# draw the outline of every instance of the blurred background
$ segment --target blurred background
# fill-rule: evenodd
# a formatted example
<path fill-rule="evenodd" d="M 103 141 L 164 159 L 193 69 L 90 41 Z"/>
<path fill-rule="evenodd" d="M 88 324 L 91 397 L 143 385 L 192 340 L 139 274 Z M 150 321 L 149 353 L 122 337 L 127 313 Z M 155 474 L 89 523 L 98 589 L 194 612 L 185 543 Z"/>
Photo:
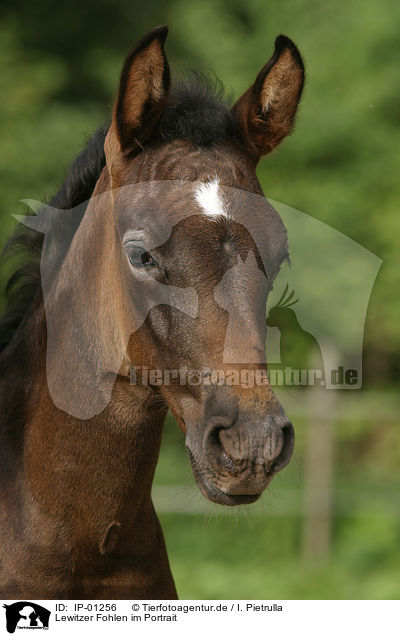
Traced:
<path fill-rule="evenodd" d="M 303 389 L 286 390 L 279 396 L 295 426 L 297 438 L 294 458 L 256 505 L 234 511 L 212 505 L 200 496 L 192 477 L 181 434 L 172 418 L 168 418 L 154 488 L 154 499 L 164 530 L 171 564 L 180 598 L 245 598 L 249 599 L 308 598 L 398 598 L 400 594 L 400 455 L 399 429 L 400 317 L 399 215 L 400 165 L 400 4 L 394 0 L 362 0 L 322 2 L 315 0 L 167 0 L 91 0 L 66 2 L 2 0 L 0 30 L 0 193 L 0 241 L 2 245 L 16 223 L 10 214 L 26 212 L 19 199 L 48 199 L 62 182 L 66 169 L 96 127 L 109 117 L 123 59 L 130 46 L 154 25 L 168 23 L 167 54 L 175 76 L 193 68 L 215 73 L 236 98 L 246 89 L 272 53 L 275 37 L 282 32 L 293 39 L 306 59 L 307 81 L 294 135 L 259 165 L 258 174 L 267 196 L 313 216 L 351 237 L 383 260 L 369 304 L 365 326 L 363 388 L 355 391 L 321 391 L 313 396 Z M 0 282 L 3 289 L 9 267 L 1 265 Z"/>

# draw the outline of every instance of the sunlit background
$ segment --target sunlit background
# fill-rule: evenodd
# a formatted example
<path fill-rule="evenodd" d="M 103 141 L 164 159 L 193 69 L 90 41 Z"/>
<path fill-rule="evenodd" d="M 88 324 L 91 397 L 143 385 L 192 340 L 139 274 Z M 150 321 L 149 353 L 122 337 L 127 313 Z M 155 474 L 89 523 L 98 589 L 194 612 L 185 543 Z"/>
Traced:
<path fill-rule="evenodd" d="M 400 4 L 395 0 L 305 1 L 287 0 L 147 0 L 91 0 L 66 2 L 2 0 L 0 34 L 0 124 L 1 244 L 15 226 L 11 213 L 24 211 L 21 198 L 48 199 L 62 182 L 67 167 L 96 127 L 109 117 L 123 59 L 132 44 L 154 25 L 166 23 L 170 28 L 167 44 L 168 59 L 176 76 L 194 68 L 214 73 L 224 81 L 228 94 L 240 96 L 272 53 L 275 37 L 282 32 L 293 39 L 304 56 L 308 78 L 294 134 L 275 153 L 261 162 L 257 171 L 266 195 L 323 221 L 357 241 L 383 260 L 371 297 L 365 325 L 363 389 L 355 391 L 322 391 L 312 400 L 306 390 L 285 390 L 280 396 L 294 424 L 297 436 L 295 455 L 288 467 L 277 476 L 259 504 L 234 511 L 209 504 L 197 490 L 188 464 L 183 437 L 172 418 L 168 419 L 154 487 L 154 499 L 164 530 L 173 574 L 181 598 L 398 598 L 400 594 L 400 460 L 398 383 L 400 367 L 399 193 L 400 187 Z M 0 281 L 3 288 L 9 268 L 1 266 Z"/>

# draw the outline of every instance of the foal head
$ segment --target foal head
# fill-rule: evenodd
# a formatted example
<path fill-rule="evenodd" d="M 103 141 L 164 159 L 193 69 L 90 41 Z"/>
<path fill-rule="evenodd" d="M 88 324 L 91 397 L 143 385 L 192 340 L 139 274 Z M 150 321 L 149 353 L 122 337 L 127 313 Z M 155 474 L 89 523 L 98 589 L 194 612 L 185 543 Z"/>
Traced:
<path fill-rule="evenodd" d="M 123 68 L 111 125 L 105 144 L 107 169 L 111 185 L 113 210 L 119 256 L 119 272 L 128 323 L 143 306 L 151 307 L 141 326 L 130 335 L 126 356 L 139 377 L 145 368 L 156 372 L 152 393 L 170 408 L 186 436 L 187 451 L 200 489 L 212 501 L 230 505 L 255 501 L 277 471 L 289 462 L 294 442 L 293 428 L 267 381 L 265 353 L 265 310 L 267 295 L 287 253 L 287 237 L 282 221 L 263 196 L 255 171 L 259 158 L 274 149 L 292 128 L 305 77 L 301 56 L 293 43 L 284 36 L 277 37 L 274 54 L 232 109 L 218 103 L 204 89 L 178 85 L 170 90 L 170 73 L 163 47 L 168 29 L 160 26 L 145 36 L 129 53 Z M 166 289 L 191 291 L 184 307 L 172 302 L 148 303 L 156 283 Z"/>

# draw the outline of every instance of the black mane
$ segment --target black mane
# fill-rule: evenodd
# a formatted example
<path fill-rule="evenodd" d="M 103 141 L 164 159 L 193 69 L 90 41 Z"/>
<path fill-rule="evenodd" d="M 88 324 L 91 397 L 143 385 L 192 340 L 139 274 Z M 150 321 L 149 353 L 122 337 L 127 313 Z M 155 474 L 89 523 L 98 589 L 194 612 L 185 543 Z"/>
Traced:
<path fill-rule="evenodd" d="M 200 73 L 193 73 L 191 79 L 179 81 L 173 86 L 160 119 L 159 132 L 162 140 L 169 141 L 176 139 L 191 139 L 196 146 L 208 146 L 221 139 L 232 137 L 235 132 L 235 120 L 230 107 L 229 100 L 225 96 L 223 84 L 216 78 L 212 79 Z"/>
<path fill-rule="evenodd" d="M 157 134 L 161 140 L 190 139 L 197 146 L 209 146 L 221 139 L 233 136 L 235 131 L 235 121 L 221 83 L 217 79 L 211 80 L 202 74 L 194 73 L 190 80 L 178 81 L 171 89 L 159 122 Z M 12 274 L 6 286 L 5 293 L 7 306 L 5 314 L 0 318 L 0 352 L 4 350 L 37 296 L 41 292 L 40 271 L 40 257 L 44 235 L 20 224 L 6 245 L 5 253 L 23 252 L 25 261 Z M 57 221 L 57 232 L 67 231 L 71 239 L 79 224 L 86 209 L 81 204 L 89 200 L 105 163 L 104 144 L 108 125 L 97 131 L 89 141 L 86 147 L 71 165 L 66 178 L 58 193 L 50 200 L 49 205 L 54 208 L 71 210 L 79 205 L 78 212 L 75 216 L 68 215 L 68 228 L 63 228 L 63 219 Z"/>

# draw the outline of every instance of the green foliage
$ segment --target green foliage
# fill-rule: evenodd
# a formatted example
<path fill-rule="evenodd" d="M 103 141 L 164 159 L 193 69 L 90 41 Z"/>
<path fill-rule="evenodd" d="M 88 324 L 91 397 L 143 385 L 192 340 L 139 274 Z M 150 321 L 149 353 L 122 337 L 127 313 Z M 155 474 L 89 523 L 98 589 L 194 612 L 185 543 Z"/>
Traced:
<path fill-rule="evenodd" d="M 330 559 L 318 566 L 305 562 L 300 555 L 300 542 L 302 521 L 300 517 L 239 518 L 235 524 L 229 517 L 204 518 L 199 516 L 169 515 L 163 514 L 161 520 L 166 538 L 172 568 L 180 597 L 186 599 L 200 598 L 215 599 L 235 598 L 244 599 L 397 599 L 400 593 L 399 573 L 400 561 L 397 548 L 400 537 L 400 524 L 398 519 L 369 517 L 342 517 L 338 520 L 337 539 Z"/>

